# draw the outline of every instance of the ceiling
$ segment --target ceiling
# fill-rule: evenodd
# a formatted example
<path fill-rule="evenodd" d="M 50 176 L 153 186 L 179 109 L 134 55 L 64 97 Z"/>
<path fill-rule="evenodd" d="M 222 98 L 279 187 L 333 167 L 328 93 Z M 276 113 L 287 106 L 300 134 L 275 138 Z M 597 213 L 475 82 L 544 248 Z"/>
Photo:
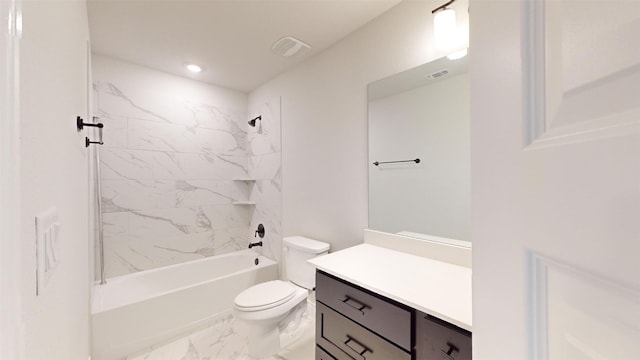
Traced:
<path fill-rule="evenodd" d="M 192 1 L 176 0 L 171 1 L 149 0 L 128 1 L 118 0 L 88 0 L 88 8 L 91 45 L 94 53 L 113 57 L 177 75 L 189 77 L 242 92 L 248 92 L 306 59 L 320 52 L 400 2 L 401 0 L 209 0 Z M 312 46 L 310 50 L 288 58 L 275 54 L 270 50 L 273 43 L 284 36 L 293 36 Z M 186 63 L 195 63 L 206 68 L 201 74 L 191 74 L 182 66 Z"/>

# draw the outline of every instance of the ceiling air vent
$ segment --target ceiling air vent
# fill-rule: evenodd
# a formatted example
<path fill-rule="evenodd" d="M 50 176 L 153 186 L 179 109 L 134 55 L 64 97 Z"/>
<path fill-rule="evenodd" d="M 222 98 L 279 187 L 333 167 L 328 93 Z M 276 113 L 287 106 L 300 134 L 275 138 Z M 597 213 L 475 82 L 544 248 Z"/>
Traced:
<path fill-rule="evenodd" d="M 428 74 L 424 76 L 427 79 L 436 79 L 443 76 L 447 75 L 449 73 L 447 69 L 443 69 L 443 70 L 438 71 Z"/>
<path fill-rule="evenodd" d="M 311 46 L 298 39 L 288 36 L 282 38 L 275 42 L 272 46 L 272 51 L 275 53 L 284 57 L 290 57 L 311 48 Z"/>

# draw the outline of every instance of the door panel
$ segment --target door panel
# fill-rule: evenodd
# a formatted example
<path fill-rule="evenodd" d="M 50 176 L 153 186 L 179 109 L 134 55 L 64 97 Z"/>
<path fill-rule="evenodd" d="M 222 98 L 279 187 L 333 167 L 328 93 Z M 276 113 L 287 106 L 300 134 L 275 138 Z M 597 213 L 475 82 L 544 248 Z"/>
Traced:
<path fill-rule="evenodd" d="M 496 2 L 481 0 L 472 5 L 471 35 L 472 131 L 472 173 L 474 294 L 474 359 L 640 359 L 640 348 L 633 339 L 640 338 L 640 150 L 640 1 L 518 1 Z"/>
<path fill-rule="evenodd" d="M 531 108 L 527 113 L 529 126 L 533 130 L 529 135 L 528 140 L 538 146 L 593 140 L 599 137 L 622 135 L 639 131 L 640 107 L 637 98 L 640 91 L 640 24 L 637 17 L 640 12 L 640 2 L 630 1 L 598 1 L 584 2 L 547 0 L 532 2 L 526 9 L 527 18 L 524 47 L 528 50 L 524 60 L 525 66 L 524 71 L 529 80 L 526 84 Z"/>
<path fill-rule="evenodd" d="M 638 326 L 640 322 L 640 307 L 638 303 L 640 294 L 632 289 L 543 257 L 534 257 L 532 261 L 534 281 L 532 281 L 534 302 L 534 316 L 532 324 L 536 332 L 533 352 L 538 359 L 637 359 L 640 354 L 640 345 L 637 341 L 640 337 Z"/>

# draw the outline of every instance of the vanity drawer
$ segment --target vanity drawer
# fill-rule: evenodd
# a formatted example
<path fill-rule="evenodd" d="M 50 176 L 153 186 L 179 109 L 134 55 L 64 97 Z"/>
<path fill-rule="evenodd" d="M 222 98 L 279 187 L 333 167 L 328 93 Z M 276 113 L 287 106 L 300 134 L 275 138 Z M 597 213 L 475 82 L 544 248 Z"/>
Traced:
<path fill-rule="evenodd" d="M 471 333 L 439 319 L 425 314 L 417 313 L 417 339 L 416 350 L 417 358 L 421 360 L 472 360 L 472 340 Z"/>
<path fill-rule="evenodd" d="M 411 360 L 411 354 L 347 318 L 321 303 L 317 303 L 316 312 L 316 343 L 333 355 L 336 360 Z"/>
<path fill-rule="evenodd" d="M 376 333 L 407 350 L 411 352 L 411 344 L 412 312 L 376 296 L 354 287 L 354 285 L 337 280 L 321 272 L 317 272 L 316 279 L 316 292 L 317 300 Z"/>

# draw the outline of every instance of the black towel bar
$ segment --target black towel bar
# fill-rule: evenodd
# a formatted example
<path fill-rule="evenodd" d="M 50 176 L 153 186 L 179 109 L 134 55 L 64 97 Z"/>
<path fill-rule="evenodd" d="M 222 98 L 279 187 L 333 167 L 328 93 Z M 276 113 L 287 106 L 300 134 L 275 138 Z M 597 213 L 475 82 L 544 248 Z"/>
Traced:
<path fill-rule="evenodd" d="M 417 159 L 407 160 L 391 161 L 381 162 L 375 161 L 377 162 L 373 162 L 373 165 L 378 166 L 381 164 L 395 163 L 410 162 L 420 163 L 421 160 L 419 158 L 415 158 Z"/>

